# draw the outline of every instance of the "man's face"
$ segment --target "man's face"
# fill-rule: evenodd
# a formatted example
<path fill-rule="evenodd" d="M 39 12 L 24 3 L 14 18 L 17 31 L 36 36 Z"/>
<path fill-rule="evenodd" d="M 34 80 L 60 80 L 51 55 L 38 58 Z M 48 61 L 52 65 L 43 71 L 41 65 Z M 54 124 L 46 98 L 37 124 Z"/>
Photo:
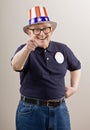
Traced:
<path fill-rule="evenodd" d="M 47 48 L 49 45 L 49 44 L 53 31 L 52 27 L 50 23 L 40 23 L 36 25 L 32 25 L 32 26 L 28 28 L 27 32 L 30 37 L 30 39 L 35 40 L 39 47 L 43 48 Z"/>

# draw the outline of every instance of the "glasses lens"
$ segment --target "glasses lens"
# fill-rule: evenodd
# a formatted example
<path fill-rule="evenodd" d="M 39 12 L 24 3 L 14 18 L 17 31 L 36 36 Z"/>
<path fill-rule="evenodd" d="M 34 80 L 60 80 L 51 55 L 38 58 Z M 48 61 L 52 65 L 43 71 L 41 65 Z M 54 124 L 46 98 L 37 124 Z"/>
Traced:
<path fill-rule="evenodd" d="M 51 31 L 51 27 L 47 27 L 43 29 L 44 33 L 47 34 Z"/>
<path fill-rule="evenodd" d="M 40 34 L 40 29 L 38 27 L 37 29 L 33 29 L 33 33 L 36 35 Z"/>

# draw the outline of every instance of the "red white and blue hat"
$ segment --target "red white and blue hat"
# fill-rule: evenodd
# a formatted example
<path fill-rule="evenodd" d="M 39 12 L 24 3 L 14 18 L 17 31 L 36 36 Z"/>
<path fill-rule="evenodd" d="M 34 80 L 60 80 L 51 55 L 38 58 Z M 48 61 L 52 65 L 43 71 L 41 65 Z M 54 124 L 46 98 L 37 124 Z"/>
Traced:
<path fill-rule="evenodd" d="M 27 26 L 23 27 L 24 32 L 27 33 L 27 28 L 31 26 L 32 25 L 40 23 L 47 23 L 45 22 L 50 23 L 51 23 L 51 24 L 54 30 L 56 28 L 57 24 L 56 22 L 50 21 L 50 18 L 49 18 L 45 7 L 37 6 L 34 7 L 29 10 L 29 24 Z"/>

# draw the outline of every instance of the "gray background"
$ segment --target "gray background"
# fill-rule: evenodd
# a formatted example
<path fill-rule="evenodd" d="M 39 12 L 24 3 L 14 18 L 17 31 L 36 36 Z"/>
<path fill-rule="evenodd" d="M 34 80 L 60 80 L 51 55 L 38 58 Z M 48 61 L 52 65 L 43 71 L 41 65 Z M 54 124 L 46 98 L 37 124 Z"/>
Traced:
<path fill-rule="evenodd" d="M 89 102 L 90 96 L 90 63 L 90 30 L 90 1 L 88 0 L 34 0 L 4 0 L 0 1 L 0 130 L 15 130 L 15 113 L 19 98 L 20 97 L 19 92 L 19 74 L 14 72 L 11 67 L 10 62 L 10 60 L 14 52 L 19 45 L 28 41 L 28 37 L 27 35 L 23 33 L 22 28 L 23 26 L 28 24 L 28 9 L 36 5 L 46 6 L 50 17 L 52 20 L 57 21 L 58 25 L 57 28 L 54 33 L 52 39 L 53 40 L 65 43 L 69 46 L 80 60 L 82 64 L 82 74 L 79 86 L 79 88 L 78 92 L 67 100 L 67 104 L 69 108 L 70 114 L 71 116 L 72 130 L 90 130 L 90 100 Z M 67 73 L 66 80 L 66 84 L 68 84 L 69 77 L 69 73 Z"/>

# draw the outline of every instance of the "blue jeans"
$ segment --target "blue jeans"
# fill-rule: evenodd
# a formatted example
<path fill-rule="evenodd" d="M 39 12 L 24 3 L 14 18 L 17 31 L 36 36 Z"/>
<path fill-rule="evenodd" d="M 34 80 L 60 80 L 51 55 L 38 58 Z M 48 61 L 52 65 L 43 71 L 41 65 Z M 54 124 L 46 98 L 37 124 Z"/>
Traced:
<path fill-rule="evenodd" d="M 34 104 L 26 103 L 22 101 L 20 101 L 17 109 L 16 116 L 16 130 L 71 130 L 70 127 L 70 122 L 69 115 L 66 104 L 64 101 L 61 105 L 54 108 L 50 108 L 46 106 L 39 106 Z"/>

